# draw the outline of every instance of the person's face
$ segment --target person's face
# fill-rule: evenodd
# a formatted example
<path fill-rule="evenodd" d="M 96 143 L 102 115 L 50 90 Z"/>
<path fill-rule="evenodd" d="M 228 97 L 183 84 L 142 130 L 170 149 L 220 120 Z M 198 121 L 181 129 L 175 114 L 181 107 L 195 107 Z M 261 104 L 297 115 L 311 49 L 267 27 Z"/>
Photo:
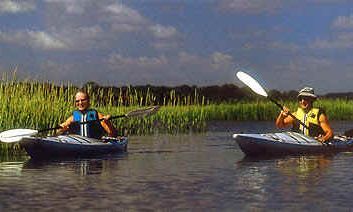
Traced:
<path fill-rule="evenodd" d="M 309 97 L 300 97 L 298 98 L 299 104 L 299 105 L 303 110 L 307 110 L 311 109 L 312 105 L 313 99 Z"/>
<path fill-rule="evenodd" d="M 78 110 L 82 111 L 86 110 L 89 107 L 90 103 L 89 105 L 89 100 L 88 96 L 84 93 L 79 92 L 79 93 L 76 94 L 75 99 L 75 104 L 78 109 Z"/>

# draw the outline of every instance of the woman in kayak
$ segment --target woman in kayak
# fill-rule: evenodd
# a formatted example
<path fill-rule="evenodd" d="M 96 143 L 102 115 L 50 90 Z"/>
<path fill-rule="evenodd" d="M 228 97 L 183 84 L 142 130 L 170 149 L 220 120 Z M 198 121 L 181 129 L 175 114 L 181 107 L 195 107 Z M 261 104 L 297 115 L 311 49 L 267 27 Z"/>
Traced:
<path fill-rule="evenodd" d="M 327 116 L 324 110 L 320 108 L 313 107 L 313 102 L 318 98 L 314 93 L 314 89 L 309 87 L 305 87 L 299 91 L 298 98 L 299 107 L 298 107 L 297 111 L 293 113 L 297 120 L 289 115 L 290 111 L 287 107 L 283 107 L 283 109 L 276 119 L 276 127 L 281 128 L 292 126 L 294 131 L 300 132 L 306 135 L 316 138 L 319 142 L 323 142 L 327 141 L 333 137 L 333 131 L 329 124 Z M 304 123 L 306 127 L 298 121 L 299 120 Z"/>
<path fill-rule="evenodd" d="M 59 131 L 59 133 L 68 132 L 75 134 L 92 138 L 101 138 L 105 134 L 111 137 L 117 137 L 117 131 L 109 120 L 111 116 L 109 115 L 104 115 L 100 113 L 95 110 L 90 108 L 90 99 L 88 94 L 83 91 L 78 91 L 75 96 L 75 104 L 78 110 L 74 110 L 72 115 L 63 123 L 59 125 L 62 127 Z M 102 122 L 98 120 L 103 119 Z"/>

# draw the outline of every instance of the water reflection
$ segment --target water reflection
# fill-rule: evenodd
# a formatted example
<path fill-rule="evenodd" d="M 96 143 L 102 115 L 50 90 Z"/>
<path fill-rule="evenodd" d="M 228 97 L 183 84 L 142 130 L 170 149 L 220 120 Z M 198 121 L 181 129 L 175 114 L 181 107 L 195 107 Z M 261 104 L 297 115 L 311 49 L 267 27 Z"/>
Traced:
<path fill-rule="evenodd" d="M 23 166 L 23 162 L 0 162 L 0 177 L 17 177 L 21 176 L 21 174 Z"/>
<path fill-rule="evenodd" d="M 325 170 L 331 163 L 335 155 L 328 154 L 326 155 L 316 155 L 294 156 L 272 157 L 245 157 L 241 160 L 236 163 L 238 167 L 246 166 L 246 167 L 250 166 L 263 165 L 267 164 L 266 162 L 273 162 L 274 167 L 278 169 L 283 175 L 291 176 L 296 175 L 300 176 L 304 178 L 313 173 L 319 173 Z"/>
<path fill-rule="evenodd" d="M 281 160 L 277 160 L 275 164 L 275 168 L 284 176 L 283 187 L 284 191 L 291 192 L 295 191 L 299 194 L 305 195 L 305 193 L 309 192 L 312 186 L 320 184 L 322 178 L 325 174 L 330 166 L 332 162 L 333 156 L 321 155 L 317 156 L 302 156 L 294 158 L 289 158 Z M 294 183 L 297 185 L 294 189 L 293 186 L 287 186 Z"/>
<path fill-rule="evenodd" d="M 243 158 L 243 154 L 231 137 L 231 133 L 245 126 L 229 124 L 229 127 L 235 126 L 240 128 L 222 131 L 221 125 L 217 125 L 219 131 L 202 134 L 137 136 L 130 139 L 129 149 L 128 153 L 117 157 L 88 159 L 40 161 L 31 159 L 27 157 L 14 159 L 6 158 L 0 161 L 0 211 L 40 211 L 44 210 L 63 211 L 109 211 L 113 210 L 142 211 L 168 210 L 173 211 L 309 211 L 350 211 L 353 207 L 351 200 L 352 192 L 352 168 L 353 160 L 352 153 L 339 154 L 331 156 L 303 156 L 275 158 Z M 261 125 L 250 125 L 254 128 L 266 128 Z"/>
<path fill-rule="evenodd" d="M 21 176 L 21 172 L 23 167 L 23 161 L 27 160 L 29 158 L 24 154 L 17 155 L 13 154 L 6 154 L 2 153 L 4 154 L 0 154 L 0 177 L 12 177 L 12 178 Z"/>
<path fill-rule="evenodd" d="M 292 199 L 305 198 L 314 200 L 318 197 L 311 197 L 310 195 L 313 191 L 313 187 L 320 187 L 320 184 L 324 184 L 324 176 L 328 175 L 330 169 L 333 161 L 334 155 L 318 155 L 314 156 L 290 156 L 278 158 L 252 158 L 246 157 L 235 164 L 242 174 L 238 177 L 248 186 L 248 191 L 252 191 L 257 193 L 259 201 L 257 205 L 262 203 L 267 205 L 273 201 L 272 199 L 277 199 L 293 209 L 300 209 L 291 203 Z M 270 196 L 276 195 L 276 197 L 272 197 Z"/>
<path fill-rule="evenodd" d="M 312 176 L 318 176 L 328 168 L 332 162 L 334 156 L 330 155 L 319 155 L 317 156 L 303 156 L 295 157 L 279 160 L 276 161 L 276 163 L 275 167 L 283 174 L 289 176 L 297 175 L 301 178 L 309 178 Z"/>
<path fill-rule="evenodd" d="M 37 170 L 60 169 L 64 169 L 64 171 L 73 173 L 80 176 L 95 175 L 101 175 L 105 173 L 110 171 L 113 167 L 117 167 L 120 159 L 124 159 L 126 155 L 119 155 L 119 156 L 99 158 L 83 159 L 65 159 L 43 160 L 29 159 L 23 163 L 23 171 L 30 170 Z"/>

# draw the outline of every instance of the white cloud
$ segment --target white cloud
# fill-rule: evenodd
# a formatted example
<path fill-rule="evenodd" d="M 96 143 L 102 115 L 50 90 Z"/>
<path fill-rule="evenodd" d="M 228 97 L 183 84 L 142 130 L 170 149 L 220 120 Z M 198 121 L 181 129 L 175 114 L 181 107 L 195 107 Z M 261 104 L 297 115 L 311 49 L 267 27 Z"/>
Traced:
<path fill-rule="evenodd" d="M 332 37 L 327 39 L 319 38 L 313 41 L 309 46 L 310 48 L 317 49 L 353 49 L 353 14 L 346 16 L 339 16 L 332 22 L 331 27 L 331 28 L 336 31 L 333 31 Z"/>
<path fill-rule="evenodd" d="M 267 1 L 261 0 L 221 0 L 219 4 L 219 8 L 223 10 L 230 11 L 245 13 L 255 14 L 266 13 L 271 13 L 276 11 L 281 8 L 284 4 L 282 0 L 265 0 Z"/>
<path fill-rule="evenodd" d="M 219 84 L 228 83 L 233 79 L 229 76 L 233 76 L 233 58 L 229 55 L 219 52 L 215 52 L 207 56 L 203 57 L 202 56 L 185 52 L 180 52 L 179 55 L 167 57 L 163 55 L 156 57 L 125 57 L 120 54 L 112 54 L 106 61 L 110 70 L 110 74 L 118 75 L 122 78 L 129 79 L 130 83 L 137 84 L 144 84 L 148 83 L 170 85 L 177 85 L 182 82 L 188 84 Z M 217 74 L 217 78 L 214 77 L 215 73 Z"/>
<path fill-rule="evenodd" d="M 107 13 L 108 16 L 111 17 L 112 20 L 127 23 L 143 23 L 146 21 L 145 20 L 138 11 L 128 7 L 122 4 L 114 3 L 116 4 L 111 4 L 104 7 L 104 9 Z"/>
<path fill-rule="evenodd" d="M 349 0 L 305 0 L 309 3 L 316 3 L 320 4 L 331 3 L 337 4 L 338 3 L 348 3 L 351 1 Z"/>
<path fill-rule="evenodd" d="M 178 41 L 170 41 L 161 40 L 153 42 L 152 42 L 151 46 L 155 49 L 157 50 L 164 51 L 173 50 L 178 49 L 176 48 L 180 46 L 180 45 Z"/>
<path fill-rule="evenodd" d="M 27 31 L 29 32 L 24 34 L 27 34 L 29 38 L 28 39 L 29 45 L 33 45 L 35 47 L 42 49 L 62 49 L 66 47 L 66 45 L 62 42 L 61 41 L 56 39 L 50 35 L 45 32 L 37 31 Z"/>
<path fill-rule="evenodd" d="M 140 13 L 139 11 L 118 2 L 110 0 L 100 0 L 99 2 L 94 0 L 79 0 L 75 1 L 67 0 L 44 0 L 48 4 L 45 12 L 45 21 L 46 31 L 53 35 L 58 39 L 62 41 L 73 51 L 103 48 L 107 47 L 116 49 L 130 47 L 129 49 L 140 48 L 152 48 L 163 51 L 173 49 L 179 45 L 181 36 L 177 29 L 171 26 L 165 26 L 151 21 Z M 146 43 L 142 47 L 137 41 Z"/>
<path fill-rule="evenodd" d="M 47 33 L 43 31 L 35 31 L 28 30 L 24 31 L 4 32 L 0 32 L 0 42 L 9 43 L 21 46 L 28 46 L 36 49 L 49 50 L 65 49 L 67 46 L 63 42 L 59 40 Z"/>
<path fill-rule="evenodd" d="M 144 18 L 138 11 L 128 7 L 122 4 L 114 3 L 116 4 L 110 4 L 106 6 L 104 6 L 102 10 L 102 14 L 100 15 L 100 19 L 109 24 L 110 24 L 112 29 L 117 32 L 126 32 L 137 31 L 143 29 L 148 23 L 147 19 Z"/>
<path fill-rule="evenodd" d="M 304 6 L 313 5 L 337 4 L 342 3 L 350 3 L 352 0 L 300 0 L 302 1 L 294 0 L 218 0 L 218 8 L 223 11 L 227 11 L 240 13 L 245 14 L 273 14 L 283 9 L 291 9 L 295 7 L 300 8 Z"/>
<path fill-rule="evenodd" d="M 215 64 L 219 65 L 220 64 L 227 64 L 231 63 L 233 58 L 230 55 L 221 53 L 222 52 L 216 52 L 211 55 L 212 63 Z"/>
<path fill-rule="evenodd" d="M 27 12 L 35 10 L 36 6 L 35 3 L 34 3 L 30 1 L 24 2 L 20 2 L 9 0 L 1 0 L 0 3 L 0 13 L 16 13 Z"/>
<path fill-rule="evenodd" d="M 118 75 L 120 83 L 131 84 L 161 84 L 164 82 L 174 78 L 169 76 L 172 74 L 170 67 L 170 61 L 165 56 L 151 57 L 126 57 L 120 54 L 113 54 L 103 63 L 107 65 L 108 72 L 106 73 L 106 77 L 114 79 Z"/>
<path fill-rule="evenodd" d="M 164 56 L 156 57 L 140 57 L 134 58 L 128 57 L 124 57 L 120 54 L 113 54 L 108 58 L 108 63 L 113 67 L 117 67 L 127 66 L 143 68 L 159 67 L 164 66 L 168 64 L 168 60 Z"/>
<path fill-rule="evenodd" d="M 179 52 L 178 57 L 178 62 L 181 64 L 199 64 L 204 63 L 204 59 L 198 55 L 192 54 L 185 52 Z"/>
<path fill-rule="evenodd" d="M 155 24 L 157 25 L 150 25 L 149 30 L 152 35 L 151 42 L 152 47 L 158 50 L 164 51 L 167 50 L 171 50 L 175 49 L 180 46 L 181 41 L 181 37 L 182 37 L 175 27 L 169 26 L 163 26 L 159 24 Z"/>
<path fill-rule="evenodd" d="M 102 42 L 104 36 L 104 32 L 102 28 L 100 26 L 96 25 L 94 26 L 83 27 L 71 28 L 62 28 L 58 29 L 54 28 L 52 30 L 52 34 L 53 34 L 65 43 L 67 47 L 67 49 L 74 50 L 85 50 L 89 49 L 100 48 L 100 46 L 105 42 Z"/>
<path fill-rule="evenodd" d="M 353 32 L 344 32 L 346 33 L 341 33 L 332 39 L 328 40 L 322 39 L 318 39 L 313 42 L 310 46 L 311 48 L 318 49 L 331 49 L 335 48 L 340 49 L 352 49 L 353 47 Z"/>
<path fill-rule="evenodd" d="M 335 58 L 320 56 L 294 56 L 289 60 L 281 65 L 277 64 L 272 67 L 271 74 L 268 73 L 266 81 L 270 84 L 272 89 L 287 90 L 297 90 L 305 86 L 309 86 L 314 88 L 316 93 L 323 94 L 334 90 L 340 87 L 341 91 L 346 92 L 345 88 L 350 88 L 349 85 L 353 76 L 349 63 L 339 60 L 339 61 Z M 331 80 L 339 71 L 339 75 L 344 76 L 344 79 L 336 80 Z"/>
<path fill-rule="evenodd" d="M 351 16 L 340 16 L 335 19 L 332 25 L 333 28 L 340 29 L 347 29 L 352 30 L 353 28 L 353 15 L 349 15 Z"/>
<path fill-rule="evenodd" d="M 166 39 L 176 37 L 178 33 L 176 29 L 176 28 L 169 26 L 163 26 L 159 24 L 151 26 L 149 28 L 154 36 L 157 38 L 162 39 Z"/>
<path fill-rule="evenodd" d="M 85 8 L 86 4 L 92 2 L 89 0 L 43 0 L 47 3 L 62 5 L 67 13 L 72 14 L 82 14 L 85 12 Z"/>
<path fill-rule="evenodd" d="M 292 51 L 292 52 L 300 50 L 301 48 L 300 46 L 292 43 L 286 43 L 280 42 L 276 41 L 278 42 L 272 42 L 268 44 L 268 48 L 271 49 L 275 49 L 288 51 Z"/>

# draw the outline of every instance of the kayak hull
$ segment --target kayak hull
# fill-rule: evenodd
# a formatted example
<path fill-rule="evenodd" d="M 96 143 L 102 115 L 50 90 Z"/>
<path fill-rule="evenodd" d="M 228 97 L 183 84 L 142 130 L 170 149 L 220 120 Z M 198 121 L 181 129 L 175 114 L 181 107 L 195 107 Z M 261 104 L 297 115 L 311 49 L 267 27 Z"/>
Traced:
<path fill-rule="evenodd" d="M 283 132 L 281 133 L 253 134 L 234 134 L 233 136 L 238 144 L 241 150 L 248 156 L 273 156 L 296 155 L 303 155 L 326 154 L 330 154 L 340 152 L 349 152 L 353 151 L 353 139 L 351 139 L 340 137 L 336 137 L 326 144 L 323 144 L 314 139 L 295 132 Z"/>
<path fill-rule="evenodd" d="M 96 139 L 88 138 L 76 135 L 64 135 L 66 136 L 48 137 L 43 138 L 37 137 L 26 137 L 21 140 L 20 145 L 28 154 L 32 158 L 38 159 L 39 158 L 61 158 L 66 157 L 83 158 L 87 158 L 120 153 L 127 151 L 128 140 L 125 136 L 119 139 L 117 138 Z"/>

